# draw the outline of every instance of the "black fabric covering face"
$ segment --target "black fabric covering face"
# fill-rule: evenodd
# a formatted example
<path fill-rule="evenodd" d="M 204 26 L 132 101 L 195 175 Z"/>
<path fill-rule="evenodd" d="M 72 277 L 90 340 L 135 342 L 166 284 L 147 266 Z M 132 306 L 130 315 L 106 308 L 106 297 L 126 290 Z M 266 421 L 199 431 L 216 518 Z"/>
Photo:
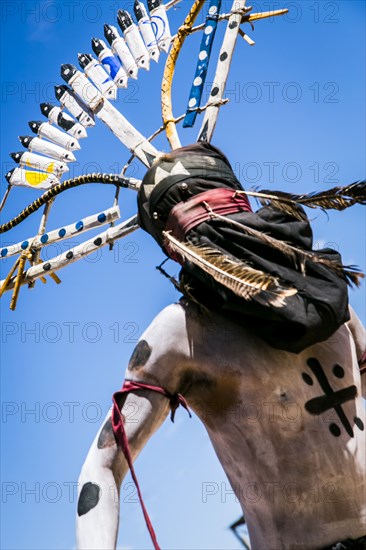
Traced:
<path fill-rule="evenodd" d="M 163 239 L 162 234 L 170 211 L 176 204 L 202 192 L 217 188 L 227 188 L 243 190 L 241 185 L 232 170 L 229 161 L 218 149 L 205 142 L 201 142 L 175 150 L 165 155 L 150 168 L 143 179 L 138 196 L 138 210 L 140 226 L 152 235 L 159 245 L 163 247 Z M 157 170 L 165 170 L 169 175 L 178 161 L 189 174 L 173 174 L 156 184 L 156 178 Z M 180 171 L 176 167 L 175 171 Z"/>
<path fill-rule="evenodd" d="M 248 236 L 245 232 L 227 222 L 231 219 L 306 251 L 311 251 L 315 257 L 321 257 L 341 263 L 341 257 L 335 250 L 327 249 L 312 251 L 313 240 L 309 221 L 300 221 L 280 210 L 272 207 L 264 207 L 255 212 L 241 212 L 226 216 L 227 221 L 211 220 L 201 223 L 187 233 L 186 240 L 196 245 L 206 245 L 238 258 L 254 268 L 275 276 L 297 289 L 297 294 L 286 298 L 284 306 L 279 308 L 260 304 L 255 297 L 251 300 L 244 300 L 216 281 L 199 267 L 186 261 L 181 272 L 181 281 L 189 286 L 191 295 L 199 302 L 208 308 L 230 317 L 254 332 L 273 347 L 297 353 L 310 346 L 329 337 L 345 322 L 349 320 L 347 282 L 328 268 L 310 259 L 305 261 L 306 275 L 301 274 L 299 267 L 286 255 L 256 237 Z M 138 198 L 140 225 L 152 235 L 165 252 L 162 234 L 170 211 L 176 204 L 204 191 L 218 187 L 242 189 L 225 156 L 217 149 L 206 143 L 198 143 L 174 151 L 156 162 L 144 178 Z M 156 171 L 159 167 L 170 173 L 178 160 L 189 174 L 169 175 L 154 187 Z"/>

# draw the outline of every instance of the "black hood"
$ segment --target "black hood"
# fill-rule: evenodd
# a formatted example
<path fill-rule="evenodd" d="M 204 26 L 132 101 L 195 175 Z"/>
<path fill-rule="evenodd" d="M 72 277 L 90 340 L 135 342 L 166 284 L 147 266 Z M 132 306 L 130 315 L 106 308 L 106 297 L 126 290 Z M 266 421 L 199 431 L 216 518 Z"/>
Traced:
<path fill-rule="evenodd" d="M 163 241 L 162 234 L 170 211 L 176 204 L 202 192 L 216 187 L 221 188 L 242 189 L 241 183 L 237 179 L 226 156 L 217 148 L 205 142 L 200 142 L 177 149 L 158 157 L 143 179 L 138 195 L 138 203 L 139 223 L 142 228 L 153 236 L 161 247 Z"/>

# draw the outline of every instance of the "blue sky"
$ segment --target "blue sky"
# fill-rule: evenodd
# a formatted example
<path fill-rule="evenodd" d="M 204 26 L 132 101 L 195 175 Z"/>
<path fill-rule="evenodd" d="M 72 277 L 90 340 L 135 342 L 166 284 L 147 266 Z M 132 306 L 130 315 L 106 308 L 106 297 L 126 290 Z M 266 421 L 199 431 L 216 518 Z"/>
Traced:
<path fill-rule="evenodd" d="M 2 549 L 73 549 L 76 500 L 73 488 L 92 440 L 110 404 L 112 393 L 119 388 L 137 338 L 161 309 L 178 298 L 178 294 L 155 269 L 164 256 L 150 236 L 139 231 L 117 243 L 113 252 L 105 250 L 60 272 L 62 285 L 37 283 L 33 290 L 22 289 L 16 312 L 9 312 L 9 293 L 2 300 L 2 340 L 1 373 L 2 421 L 1 425 Z M 213 142 L 226 153 L 244 187 L 260 186 L 301 193 L 350 183 L 365 176 L 365 5 L 360 1 L 334 2 L 253 2 L 254 12 L 288 6 L 291 11 L 285 18 L 259 22 L 249 34 L 257 42 L 253 48 L 239 40 L 228 84 L 229 105 L 222 109 Z M 90 37 L 103 38 L 103 23 L 116 24 L 116 8 L 131 8 L 131 3 L 111 1 L 98 2 L 2 1 L 1 65 L 2 79 L 1 118 L 2 175 L 14 166 L 7 153 L 23 149 L 16 136 L 29 134 L 28 121 L 42 119 L 38 103 L 53 100 L 53 85 L 61 83 L 60 64 L 77 62 L 76 53 L 91 52 Z M 137 462 L 137 471 L 161 547 L 174 549 L 239 549 L 239 544 L 226 527 L 241 514 L 201 424 L 180 411 L 173 426 L 168 420 L 148 445 Z M 325 214 L 312 212 L 315 246 L 330 245 L 341 251 L 344 263 L 366 268 L 364 208 L 355 207 L 346 212 Z M 161 123 L 159 93 L 165 55 L 125 91 L 119 91 L 118 108 L 141 131 L 149 136 Z M 99 121 L 82 142 L 72 174 L 120 170 L 130 154 Z M 113 205 L 113 190 L 96 185 L 75 189 L 58 198 L 51 214 L 48 227 L 53 229 Z M 125 479 L 122 492 L 120 548 L 151 548 L 138 503 L 131 502 L 131 479 Z M 184 113 L 200 39 L 198 34 L 187 41 L 177 70 L 173 93 L 175 115 Z M 2 215 L 5 222 L 38 196 L 34 190 L 14 189 Z M 16 242 L 35 233 L 39 223 L 39 212 L 4 237 L 4 243 Z M 350 292 L 350 302 L 365 323 L 365 286 Z M 120 201 L 123 219 L 136 211 L 136 195 L 131 191 L 122 191 Z M 174 32 L 182 21 L 191 3 L 184 0 L 169 16 Z M 222 24 L 215 40 L 208 82 L 212 81 L 213 71 L 224 28 Z M 194 141 L 199 129 L 199 118 L 194 129 L 179 132 L 184 145 Z M 45 259 L 66 250 L 66 242 L 45 250 Z M 145 169 L 135 161 L 129 174 L 142 178 Z M 168 150 L 164 136 L 155 141 L 158 148 Z M 2 264 L 4 278 L 13 261 L 7 260 Z M 169 270 L 175 275 L 179 268 L 170 261 Z M 205 497 L 208 483 L 215 494 Z M 231 4 L 223 2 L 225 12 Z M 7 183 L 1 179 L 2 192 Z"/>

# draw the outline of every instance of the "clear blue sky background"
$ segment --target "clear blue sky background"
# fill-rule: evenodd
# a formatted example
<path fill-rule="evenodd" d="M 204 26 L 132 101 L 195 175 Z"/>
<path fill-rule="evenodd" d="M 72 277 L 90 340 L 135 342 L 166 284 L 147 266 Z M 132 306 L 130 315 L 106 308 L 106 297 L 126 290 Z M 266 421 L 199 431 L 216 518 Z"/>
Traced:
<path fill-rule="evenodd" d="M 63 283 L 57 289 L 50 279 L 46 286 L 38 281 L 34 290 L 22 289 L 16 313 L 8 312 L 10 294 L 2 299 L 2 328 L 1 395 L 3 403 L 1 431 L 2 493 L 2 549 L 66 549 L 74 547 L 75 491 L 71 491 L 90 445 L 111 401 L 111 395 L 120 385 L 137 338 L 162 308 L 179 298 L 176 292 L 155 269 L 164 256 L 150 237 L 140 231 L 117 243 L 114 252 L 105 250 L 60 272 Z M 213 142 L 224 150 L 246 188 L 256 185 L 300 193 L 350 183 L 365 176 L 365 53 L 365 4 L 361 1 L 254 3 L 255 9 L 290 7 L 290 14 L 282 19 L 259 22 L 249 34 L 258 42 L 252 49 L 240 39 L 228 82 L 230 104 L 222 109 Z M 39 102 L 53 100 L 53 86 L 60 82 L 60 63 L 77 63 L 76 52 L 91 52 L 90 37 L 103 37 L 103 23 L 115 24 L 115 9 L 132 5 L 126 2 L 2 1 L 1 58 L 1 158 L 3 175 L 13 165 L 7 153 L 23 149 L 16 136 L 30 134 L 27 121 L 40 119 Z M 173 549 L 239 549 L 239 544 L 227 528 L 241 513 L 201 424 L 180 411 L 173 426 L 168 420 L 148 445 L 137 462 L 137 473 L 162 547 Z M 343 213 L 312 213 L 315 241 L 319 247 L 330 243 L 342 252 L 344 264 L 357 264 L 365 269 L 365 212 L 360 206 Z M 165 56 L 118 97 L 118 108 L 147 136 L 160 125 L 159 90 Z M 82 145 L 73 174 L 119 170 L 130 155 L 99 121 Z M 112 205 L 113 189 L 90 186 L 67 192 L 57 200 L 47 227 L 55 228 Z M 119 548 L 151 548 L 138 503 L 129 502 L 133 490 L 128 477 L 123 484 Z M 184 112 L 194 70 L 200 35 L 188 40 L 177 71 L 174 88 L 174 114 Z M 14 189 L 4 211 L 3 220 L 8 220 L 38 195 L 33 190 Z M 41 217 L 38 212 L 4 238 L 6 244 L 34 235 Z M 132 191 L 121 191 L 122 218 L 134 214 L 136 197 Z M 365 289 L 350 292 L 350 302 L 365 321 Z M 169 17 L 175 31 L 191 5 L 185 0 Z M 220 25 L 212 57 L 210 82 L 224 28 Z M 184 130 L 181 134 L 184 145 L 195 140 L 200 121 L 193 130 Z M 44 251 L 48 258 L 68 249 L 65 242 Z M 212 483 L 217 494 L 203 498 L 205 483 Z M 136 161 L 130 173 L 141 178 L 145 169 Z M 158 148 L 169 149 L 164 137 L 156 141 Z M 3 278 L 12 264 L 12 260 L 3 262 Z M 178 268 L 171 262 L 170 271 L 177 274 Z M 223 2 L 226 12 L 231 4 Z"/>

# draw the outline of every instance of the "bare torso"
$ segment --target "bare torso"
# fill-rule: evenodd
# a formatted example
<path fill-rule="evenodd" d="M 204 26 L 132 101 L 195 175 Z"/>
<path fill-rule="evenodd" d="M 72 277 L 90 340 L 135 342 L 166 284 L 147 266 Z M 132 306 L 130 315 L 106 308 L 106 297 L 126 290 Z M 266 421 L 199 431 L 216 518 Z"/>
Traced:
<path fill-rule="evenodd" d="M 298 355 L 275 350 L 238 325 L 207 314 L 200 315 L 194 306 L 175 306 L 179 312 L 165 311 L 162 315 L 174 316 L 174 347 L 160 359 L 154 356 L 154 341 L 158 336 L 155 328 L 143 336 L 152 350 L 151 359 L 157 367 L 146 365 L 151 374 L 157 372 L 157 382 L 161 383 L 159 372 L 170 371 L 170 390 L 180 391 L 205 425 L 220 461 L 243 508 L 254 548 L 263 549 L 271 540 L 271 548 L 315 548 L 348 538 L 358 538 L 365 534 L 365 416 L 360 390 L 360 376 L 352 338 L 347 327 L 343 326 L 330 340 L 312 347 Z M 172 361 L 172 349 L 176 355 L 176 365 Z M 169 337 L 165 337 L 165 345 L 169 345 Z"/>
<path fill-rule="evenodd" d="M 202 313 L 194 304 L 182 302 L 164 309 L 144 333 L 131 359 L 125 378 L 162 386 L 172 393 L 182 393 L 192 408 L 205 425 L 219 459 L 242 506 L 247 523 L 253 549 L 317 549 L 348 538 L 357 539 L 365 534 L 365 419 L 355 345 L 349 328 L 344 324 L 328 341 L 316 345 L 297 355 L 273 349 L 245 329 L 214 314 Z M 164 409 L 164 419 L 167 413 L 166 399 L 160 396 L 157 400 Z"/>

